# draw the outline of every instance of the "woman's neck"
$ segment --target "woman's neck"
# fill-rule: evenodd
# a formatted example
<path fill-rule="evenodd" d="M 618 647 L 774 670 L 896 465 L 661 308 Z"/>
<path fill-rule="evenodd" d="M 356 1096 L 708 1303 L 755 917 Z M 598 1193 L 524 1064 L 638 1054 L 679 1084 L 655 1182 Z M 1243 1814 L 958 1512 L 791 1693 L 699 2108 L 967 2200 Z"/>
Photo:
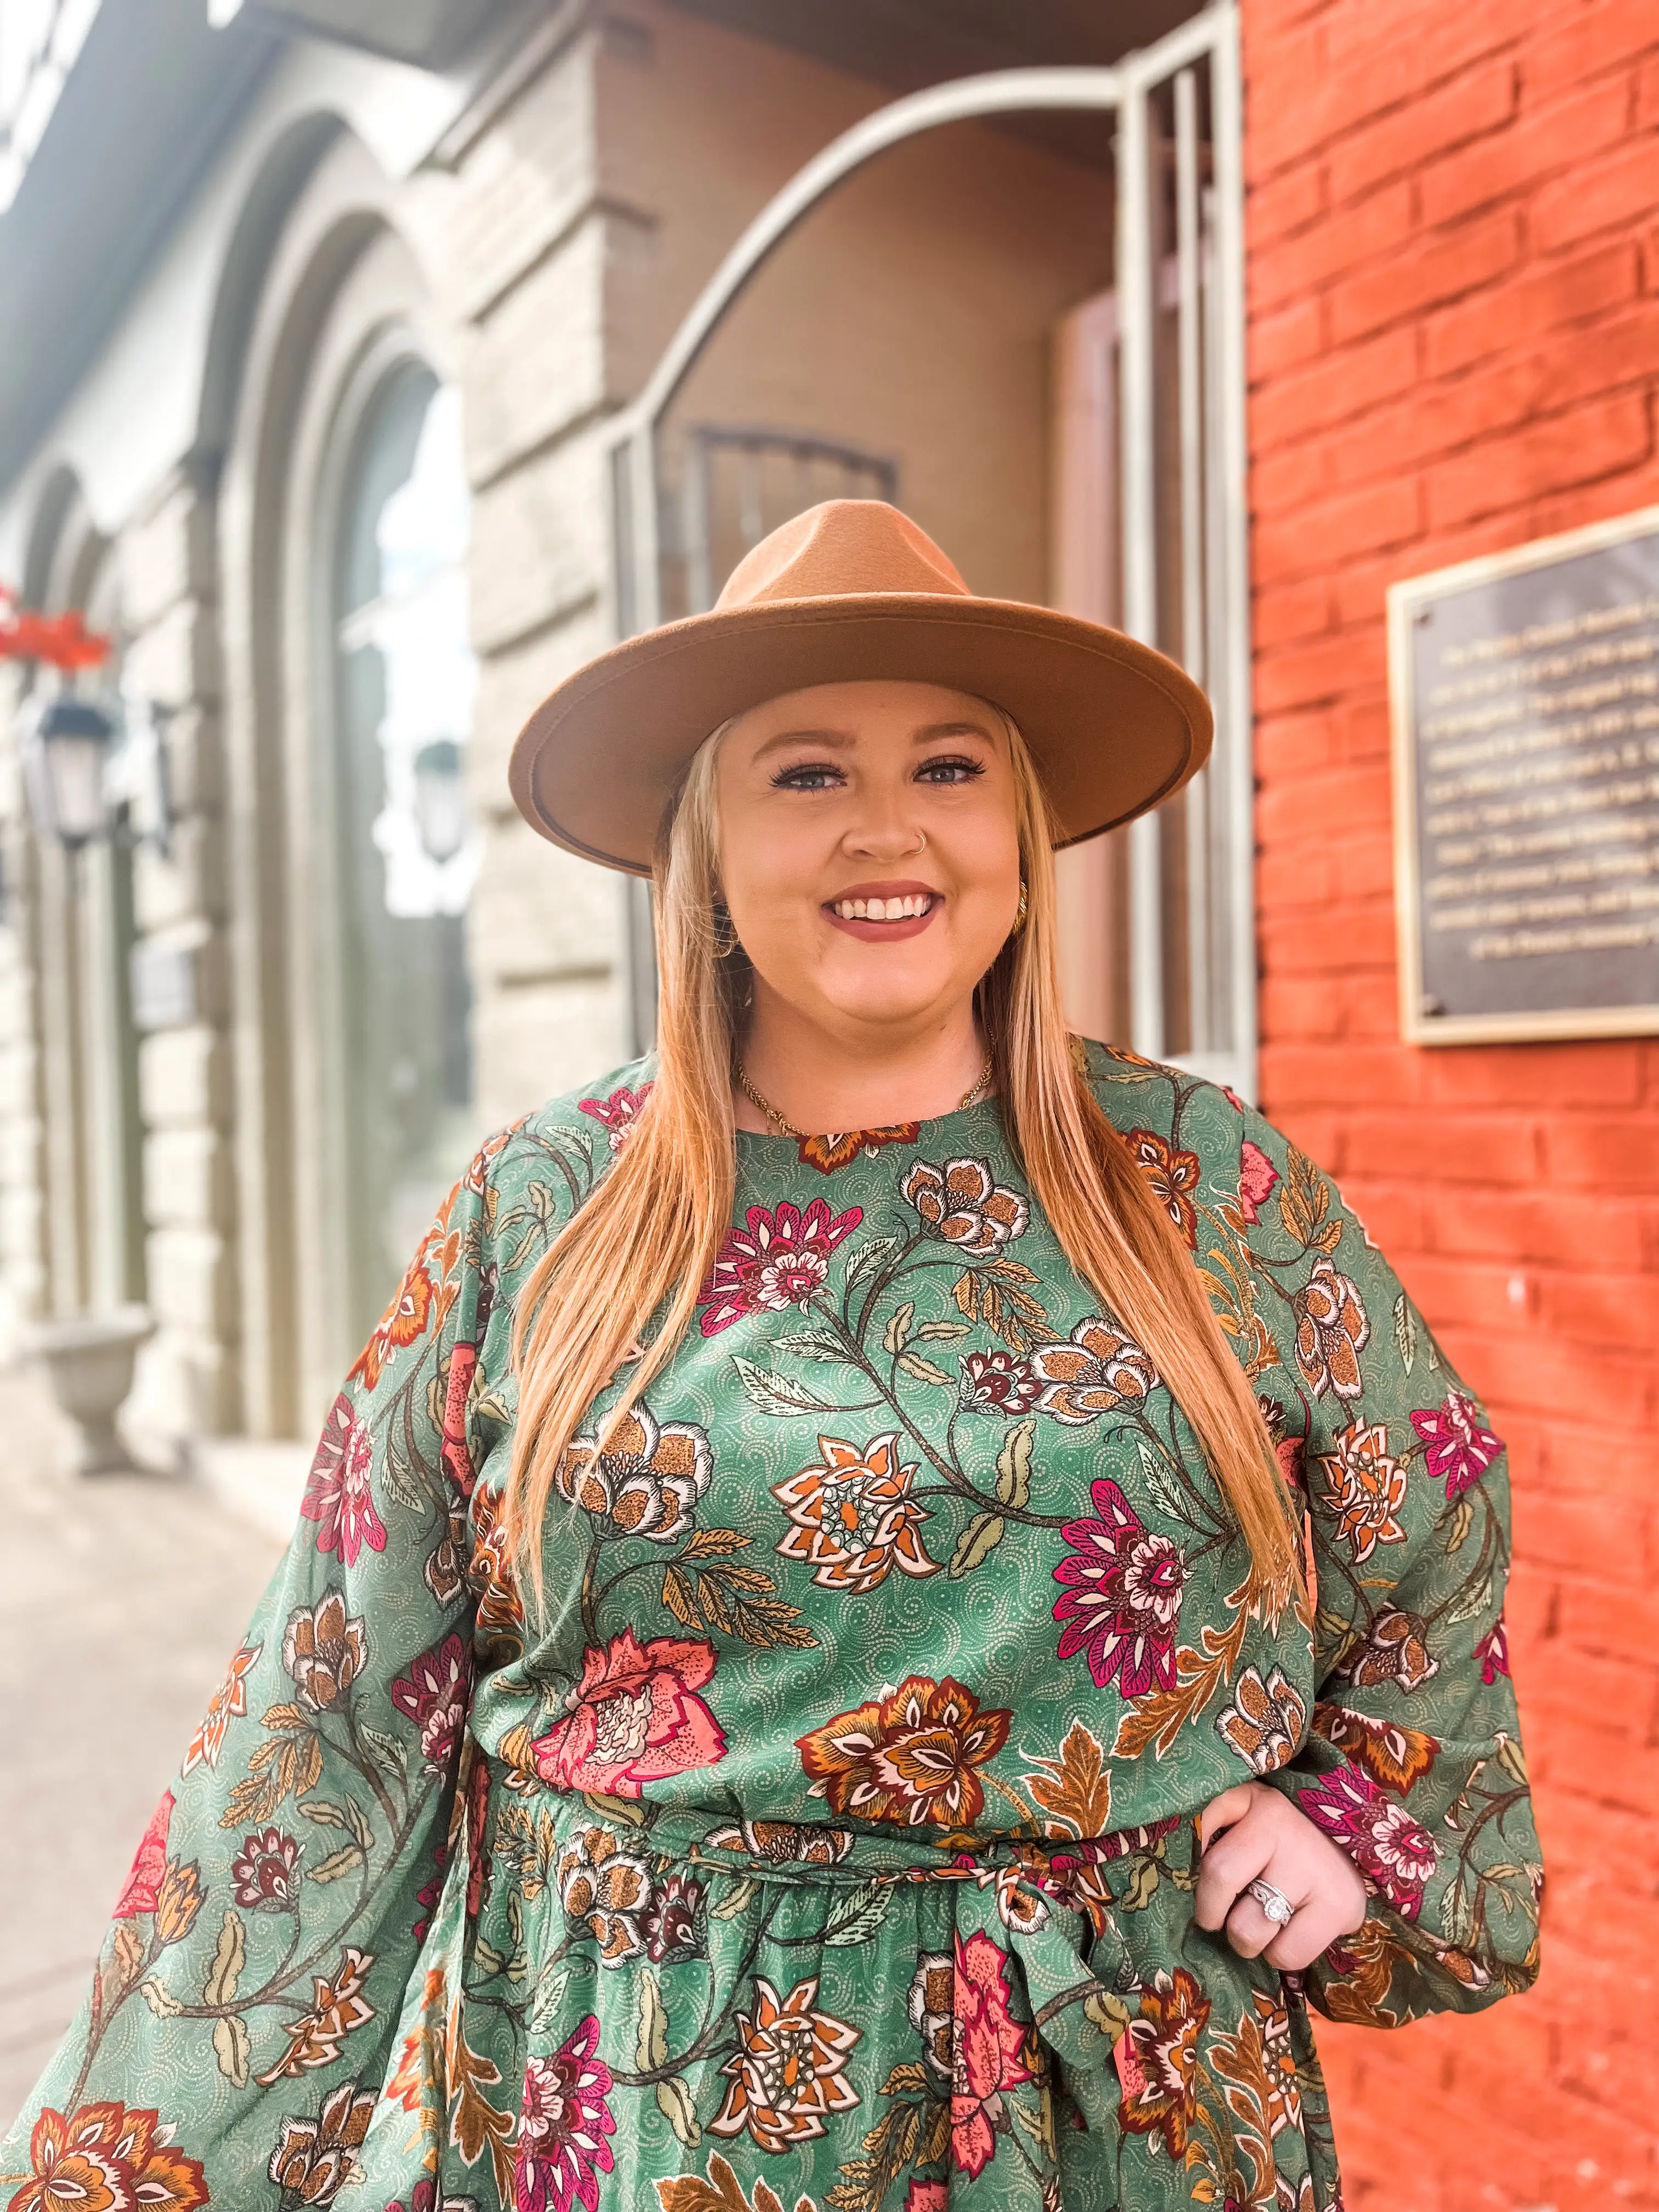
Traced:
<path fill-rule="evenodd" d="M 739 1061 L 751 1087 L 801 1134 L 850 1132 L 934 1118 L 955 1110 L 983 1074 L 987 1051 L 970 1002 L 927 1029 L 899 1034 L 830 1034 L 787 1006 L 766 1003 L 763 994 L 738 1049 Z M 775 1126 L 734 1083 L 733 1109 L 738 1128 L 775 1134 Z"/>

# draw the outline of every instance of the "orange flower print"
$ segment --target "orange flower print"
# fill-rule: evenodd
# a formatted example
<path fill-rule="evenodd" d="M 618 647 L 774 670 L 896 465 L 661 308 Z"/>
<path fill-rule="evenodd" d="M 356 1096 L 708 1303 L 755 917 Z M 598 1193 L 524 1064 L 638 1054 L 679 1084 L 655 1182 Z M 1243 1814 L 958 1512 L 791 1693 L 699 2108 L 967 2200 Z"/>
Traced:
<path fill-rule="evenodd" d="M 1385 1425 L 1363 1425 L 1354 1423 L 1337 1435 L 1334 1453 L 1320 1455 L 1318 1463 L 1326 1474 L 1326 1498 L 1337 1519 L 1338 1531 L 1349 1546 L 1356 1564 L 1368 1560 L 1377 1545 L 1404 1542 L 1407 1532 L 1397 1516 L 1406 1497 L 1407 1474 L 1406 1467 L 1389 1455 Z"/>
<path fill-rule="evenodd" d="M 771 1487 L 793 1526 L 775 1548 L 780 1556 L 811 1565 L 816 1585 L 863 1595 L 881 1584 L 892 1566 L 918 1579 L 938 1572 L 939 1565 L 927 1553 L 919 1532 L 928 1516 L 909 1496 L 917 1468 L 900 1462 L 897 1432 L 888 1432 L 860 1448 L 848 1441 L 823 1436 L 817 1440 L 823 1459 Z"/>
<path fill-rule="evenodd" d="M 1030 1353 L 1030 1368 L 1042 1386 L 1039 1407 L 1064 1425 L 1085 1425 L 1125 1403 L 1145 1400 L 1159 1379 L 1149 1358 L 1139 1345 L 1100 1318 L 1090 1318 L 1073 1329 L 1068 1342 L 1039 1346 Z"/>
<path fill-rule="evenodd" d="M 731 2080 L 720 2112 L 708 2125 L 715 2136 L 735 2136 L 746 2130 L 761 2150 L 775 2154 L 824 2135 L 824 2118 L 854 2108 L 860 2100 L 846 2075 L 847 2061 L 860 2038 L 858 2028 L 817 2009 L 817 1977 L 800 1982 L 783 1998 L 766 1978 L 754 1977 L 752 2010 L 734 2016 L 739 2046 L 721 2069 Z"/>
<path fill-rule="evenodd" d="M 210 1700 L 205 1714 L 187 1749 L 180 1771 L 186 1776 L 201 1764 L 216 1770 L 230 1720 L 246 1716 L 247 1709 L 245 1679 L 260 1656 L 264 1645 L 258 1644 L 240 1647 L 232 1658 L 225 1680 Z"/>
<path fill-rule="evenodd" d="M 1314 1731 L 1340 1748 L 1376 1783 L 1402 1796 L 1430 1772 L 1441 1747 L 1434 1736 L 1395 1722 L 1381 1721 L 1338 1705 L 1321 1703 L 1315 1709 Z"/>
<path fill-rule="evenodd" d="M 1288 1762 L 1300 1747 L 1306 1731 L 1306 1707 L 1303 1697 L 1278 1666 L 1272 1668 L 1265 1678 L 1256 1667 L 1243 1669 L 1236 1682 L 1233 1701 L 1217 1716 L 1215 1725 L 1218 1735 L 1256 1776 L 1267 1775 Z"/>
<path fill-rule="evenodd" d="M 941 1166 L 919 1159 L 901 1182 L 901 1193 L 931 1231 L 971 1257 L 992 1256 L 1024 1232 L 1030 1222 L 1030 1203 L 1022 1194 L 995 1182 L 988 1160 L 963 1158 L 951 1160 Z"/>
<path fill-rule="evenodd" d="M 327 1711 L 343 1700 L 368 1662 L 368 1640 L 363 1620 L 348 1616 L 344 1596 L 339 1590 L 329 1589 L 314 1607 L 297 1607 L 289 1617 L 283 1646 L 283 1663 L 295 1684 L 298 1702 L 311 1711 Z"/>
<path fill-rule="evenodd" d="M 1431 1656 L 1427 1647 L 1428 1626 L 1420 1617 L 1389 1607 L 1376 1615 L 1358 1652 L 1343 1662 L 1340 1671 L 1360 1688 L 1395 1680 L 1404 1692 L 1413 1692 L 1438 1672 L 1438 1661 Z"/>
<path fill-rule="evenodd" d="M 1198 1188 L 1201 1164 L 1196 1153 L 1176 1149 L 1152 1130 L 1139 1128 L 1131 1130 L 1125 1139 L 1136 1163 L 1158 1200 L 1189 1247 L 1196 1247 L 1196 1213 L 1192 1194 Z"/>
<path fill-rule="evenodd" d="M 617 1967 L 641 1955 L 646 1947 L 641 1922 L 652 1902 L 652 1880 L 647 1861 L 626 1850 L 622 1838 L 607 1828 L 593 1826 L 580 1831 L 560 1855 L 558 1871 L 561 1901 L 568 1921 L 588 1932 L 598 1946 L 602 1966 Z"/>
<path fill-rule="evenodd" d="M 1008 2131 L 1010 2123 L 1002 2094 L 1033 2079 L 1027 2050 L 1030 2031 L 1012 2016 L 1012 1995 L 1006 1980 L 1007 1957 L 985 1934 L 975 1930 L 964 1944 L 959 1934 L 954 1939 L 951 2128 L 951 2156 L 957 2169 L 976 2179 L 994 2155 L 996 2133 Z"/>
<path fill-rule="evenodd" d="M 494 1642 L 520 1643 L 525 1616 L 501 1514 L 500 1492 L 486 1485 L 475 1492 L 472 1506 L 473 1539 L 467 1577 L 478 1600 L 477 1632 L 481 1647 Z"/>
<path fill-rule="evenodd" d="M 678 1543 L 690 1530 L 697 1504 L 707 1492 L 714 1472 L 713 1454 L 706 1431 L 690 1422 L 659 1422 L 641 1401 L 611 1430 L 601 1452 L 592 1437 L 574 1437 L 561 1462 L 556 1478 L 562 1494 L 604 1525 L 599 1532 L 608 1537 L 643 1537 L 656 1543 Z"/>
<path fill-rule="evenodd" d="M 880 1147 L 897 1144 L 914 1144 L 920 1134 L 920 1123 L 914 1121 L 855 1132 L 807 1136 L 799 1142 L 799 1162 L 827 1175 L 847 1164 L 861 1154 L 872 1158 Z"/>
<path fill-rule="evenodd" d="M 165 1946 L 181 1942 L 192 1928 L 204 1901 L 198 1863 L 169 1859 L 158 1890 L 154 1923 L 156 1939 Z"/>
<path fill-rule="evenodd" d="M 1194 1977 L 1186 1969 L 1160 1970 L 1141 1995 L 1139 2015 L 1129 2023 L 1124 2065 L 1123 2125 L 1133 2134 L 1160 2134 L 1171 2159 L 1183 2159 L 1189 2130 L 1198 2111 L 1199 2040 L 1212 2011 Z"/>
<path fill-rule="evenodd" d="M 31 2177 L 9 2201 L 9 2212 L 127 2212 L 142 2205 L 145 2212 L 191 2212 L 210 2202 L 201 2163 L 169 2147 L 171 2127 L 160 2124 L 158 2111 L 106 2102 L 81 2106 L 67 2116 L 50 2107 L 41 2109 L 30 2140 Z"/>
<path fill-rule="evenodd" d="M 289 2047 L 268 2072 L 257 2077 L 262 2087 L 271 2087 L 280 2079 L 332 2063 L 340 2055 L 343 2041 L 352 2031 L 375 2018 L 374 2009 L 362 1995 L 364 1980 L 374 1964 L 373 1956 L 347 1945 L 332 1980 L 313 1977 L 313 2008 L 297 2020 L 283 2025 Z"/>
<path fill-rule="evenodd" d="M 385 1366 L 396 1351 L 418 1340 L 429 1324 L 435 1287 L 424 1263 L 429 1239 L 423 1243 L 408 1269 L 397 1292 L 348 1376 L 348 1381 L 362 1381 L 367 1389 L 374 1389 Z"/>
<path fill-rule="evenodd" d="M 1350 1279 L 1337 1273 L 1327 1255 L 1316 1261 L 1309 1280 L 1293 1301 L 1297 1322 L 1297 1361 L 1316 1399 L 1330 1390 L 1343 1400 L 1358 1396 L 1362 1383 L 1358 1355 L 1370 1340 L 1370 1322 L 1357 1287 Z"/>
<path fill-rule="evenodd" d="M 277 2144 L 268 2164 L 269 2177 L 284 2193 L 284 2202 L 293 2201 L 307 2207 L 331 2206 L 343 2186 L 360 2177 L 361 2168 L 355 2154 L 365 2139 L 376 2103 L 375 2092 L 347 2081 L 329 2093 L 316 2118 L 287 2115 L 282 2120 Z"/>
<path fill-rule="evenodd" d="M 956 1827 L 972 1825 L 984 1808 L 985 1792 L 977 1770 L 994 1759 L 1006 1744 L 1012 1716 L 1007 1710 L 981 1711 L 973 1693 L 954 1680 L 913 1676 L 879 1698 L 840 1716 L 796 1741 L 805 1771 L 835 1813 L 871 1819 Z"/>

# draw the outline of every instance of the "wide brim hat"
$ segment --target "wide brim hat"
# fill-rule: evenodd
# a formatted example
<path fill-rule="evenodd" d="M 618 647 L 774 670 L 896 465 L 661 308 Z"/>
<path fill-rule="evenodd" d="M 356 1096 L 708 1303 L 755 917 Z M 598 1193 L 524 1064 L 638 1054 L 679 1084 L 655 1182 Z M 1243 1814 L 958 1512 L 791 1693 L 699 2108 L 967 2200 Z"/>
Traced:
<path fill-rule="evenodd" d="M 1127 822 L 1170 798 L 1203 765 L 1211 747 L 1213 716 L 1202 690 L 1172 659 L 1113 629 L 1032 604 L 979 598 L 917 525 L 885 501 L 836 500 L 796 515 L 752 549 L 730 576 L 713 611 L 668 623 L 625 641 L 579 668 L 539 705 L 515 741 L 508 776 L 514 802 L 537 831 L 570 852 L 629 873 L 648 876 L 664 810 L 694 752 L 726 720 L 773 697 L 812 686 L 864 678 L 926 682 L 977 696 L 1000 708 L 1018 726 L 1040 770 L 1062 845 L 1075 843 Z"/>

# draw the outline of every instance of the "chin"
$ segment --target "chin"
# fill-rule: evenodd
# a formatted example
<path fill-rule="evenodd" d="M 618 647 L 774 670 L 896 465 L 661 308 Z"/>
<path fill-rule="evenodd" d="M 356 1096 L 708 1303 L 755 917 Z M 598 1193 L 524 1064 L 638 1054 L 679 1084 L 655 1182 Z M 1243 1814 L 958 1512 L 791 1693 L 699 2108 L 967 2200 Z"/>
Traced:
<path fill-rule="evenodd" d="M 897 1028 L 929 1018 L 963 995 L 963 988 L 956 975 L 897 976 L 878 969 L 853 976 L 837 976 L 823 994 L 841 1017 L 863 1023 Z"/>

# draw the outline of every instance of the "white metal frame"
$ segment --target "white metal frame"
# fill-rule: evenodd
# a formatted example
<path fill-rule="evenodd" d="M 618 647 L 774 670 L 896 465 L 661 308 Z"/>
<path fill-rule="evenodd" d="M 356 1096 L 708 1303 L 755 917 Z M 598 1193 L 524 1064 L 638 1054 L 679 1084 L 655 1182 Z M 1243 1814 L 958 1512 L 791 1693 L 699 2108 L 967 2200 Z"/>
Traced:
<path fill-rule="evenodd" d="M 866 116 L 811 160 L 753 220 L 703 289 L 635 403 L 617 419 L 611 436 L 617 635 L 634 635 L 661 621 L 657 438 L 664 416 L 729 309 L 777 247 L 829 193 L 884 151 L 941 125 L 1030 111 L 1090 111 L 1116 117 L 1117 281 L 1121 335 L 1123 623 L 1129 633 L 1156 642 L 1159 626 L 1154 215 L 1152 173 L 1152 99 L 1173 86 L 1178 377 L 1176 449 L 1182 457 L 1182 605 L 1185 658 L 1217 708 L 1217 744 L 1211 765 L 1189 790 L 1189 929 L 1195 1040 L 1183 1063 L 1252 1095 L 1256 1041 L 1245 424 L 1241 78 L 1237 0 L 1214 0 L 1160 41 L 1109 68 L 1055 67 L 996 71 L 930 87 Z M 1152 1058 L 1164 1056 L 1162 860 L 1158 820 L 1147 816 L 1131 829 L 1132 1043 Z M 1213 172 L 1213 270 L 1201 319 L 1197 69 L 1209 68 Z M 636 902 L 635 997 L 644 994 L 651 969 L 644 906 Z M 648 1029 L 648 1005 L 640 1005 L 635 1027 Z M 1219 876 L 1219 911 L 1209 893 Z"/>

